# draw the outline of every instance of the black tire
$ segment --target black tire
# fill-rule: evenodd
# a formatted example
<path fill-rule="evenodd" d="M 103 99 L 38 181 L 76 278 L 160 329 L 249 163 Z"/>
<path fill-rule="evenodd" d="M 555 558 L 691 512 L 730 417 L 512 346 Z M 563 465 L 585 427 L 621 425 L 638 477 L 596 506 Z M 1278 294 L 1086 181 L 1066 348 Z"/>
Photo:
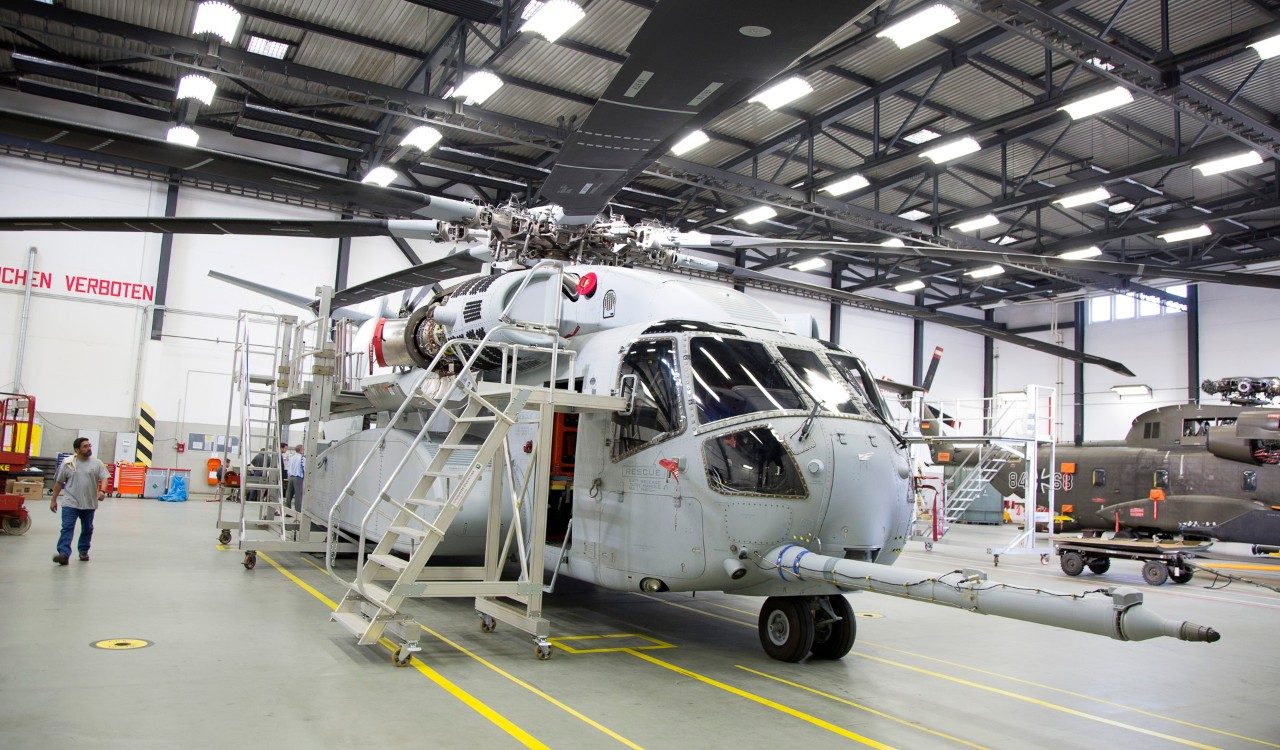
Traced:
<path fill-rule="evenodd" d="M 1082 554 L 1072 551 L 1066 551 L 1061 554 L 1060 562 L 1060 566 L 1063 572 L 1070 576 L 1079 576 L 1083 571 L 1085 564 L 1085 560 Z"/>
<path fill-rule="evenodd" d="M 21 535 L 26 533 L 30 528 L 32 524 L 30 515 L 20 518 L 16 516 L 7 516 L 3 517 L 3 532 L 12 535 Z"/>
<path fill-rule="evenodd" d="M 252 570 L 256 565 L 257 558 L 256 553 L 250 552 L 245 554 L 243 565 L 247 570 Z"/>
<path fill-rule="evenodd" d="M 810 653 L 814 642 L 814 617 L 807 597 L 770 597 L 765 600 L 760 613 L 758 624 L 759 639 L 765 651 L 770 657 L 781 661 L 798 662 Z"/>
<path fill-rule="evenodd" d="M 810 652 L 815 659 L 838 660 L 844 657 L 851 649 L 856 638 L 856 622 L 852 608 L 844 595 L 836 594 L 826 597 L 839 620 L 819 625 L 815 624 L 814 639 Z M 816 617 L 822 620 L 826 613 L 819 607 Z"/>
<path fill-rule="evenodd" d="M 230 529 L 223 529 L 219 535 L 218 539 L 219 543 L 224 545 L 228 544 L 231 540 L 231 533 Z"/>
<path fill-rule="evenodd" d="M 1164 584 L 1167 580 L 1169 576 L 1168 568 L 1164 562 L 1156 560 L 1151 560 L 1144 563 L 1142 570 L 1142 575 L 1146 583 L 1153 586 L 1159 586 Z"/>
<path fill-rule="evenodd" d="M 1110 559 L 1105 557 L 1093 557 L 1086 562 L 1089 569 L 1093 574 L 1100 575 L 1106 573 L 1110 567 Z"/>
<path fill-rule="evenodd" d="M 1193 569 L 1182 567 L 1174 567 L 1170 566 L 1168 570 L 1170 578 L 1177 584 L 1185 584 L 1191 581 L 1194 575 Z"/>

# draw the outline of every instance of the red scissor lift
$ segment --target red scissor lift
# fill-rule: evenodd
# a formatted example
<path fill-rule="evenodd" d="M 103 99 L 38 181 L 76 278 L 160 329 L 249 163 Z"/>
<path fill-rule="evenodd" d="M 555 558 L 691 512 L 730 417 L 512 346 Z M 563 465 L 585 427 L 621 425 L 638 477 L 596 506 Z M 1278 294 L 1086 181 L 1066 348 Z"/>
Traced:
<path fill-rule="evenodd" d="M 20 494 L 8 494 L 3 492 L 7 480 L 22 475 L 29 463 L 35 411 L 35 397 L 0 391 L 0 484 L 0 529 L 9 534 L 24 534 L 31 526 L 30 516 L 25 506 L 25 497 Z"/>

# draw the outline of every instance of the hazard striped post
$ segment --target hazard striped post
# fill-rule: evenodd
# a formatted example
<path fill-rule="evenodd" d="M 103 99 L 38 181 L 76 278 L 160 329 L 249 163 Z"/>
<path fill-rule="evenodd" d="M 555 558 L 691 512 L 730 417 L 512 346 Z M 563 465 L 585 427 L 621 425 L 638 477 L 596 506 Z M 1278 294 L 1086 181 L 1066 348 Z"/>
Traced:
<path fill-rule="evenodd" d="M 156 419 L 154 409 L 144 402 L 139 402 L 137 426 L 137 436 L 135 454 L 135 462 L 148 467 L 152 465 L 156 430 Z"/>

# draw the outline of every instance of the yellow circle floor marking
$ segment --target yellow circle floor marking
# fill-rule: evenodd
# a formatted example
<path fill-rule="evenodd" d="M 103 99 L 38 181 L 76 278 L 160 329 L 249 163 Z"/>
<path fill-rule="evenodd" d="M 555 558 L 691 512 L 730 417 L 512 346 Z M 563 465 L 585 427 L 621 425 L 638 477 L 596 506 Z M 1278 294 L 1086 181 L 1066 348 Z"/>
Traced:
<path fill-rule="evenodd" d="M 859 618 L 878 619 L 886 617 L 882 613 L 870 612 L 857 612 L 853 615 Z"/>
<path fill-rule="evenodd" d="M 101 640 L 90 644 L 95 648 L 109 650 L 127 650 L 143 648 L 152 645 L 152 642 L 143 639 L 125 638 L 114 638 L 112 639 Z"/>

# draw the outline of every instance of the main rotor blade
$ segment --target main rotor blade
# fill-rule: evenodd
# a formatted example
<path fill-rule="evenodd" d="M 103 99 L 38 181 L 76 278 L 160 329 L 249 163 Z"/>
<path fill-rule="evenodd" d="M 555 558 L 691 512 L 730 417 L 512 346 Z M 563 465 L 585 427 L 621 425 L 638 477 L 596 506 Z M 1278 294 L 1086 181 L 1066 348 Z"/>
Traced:
<path fill-rule="evenodd" d="M 832 251 L 844 250 L 865 254 L 907 256 L 1011 265 L 1031 269 L 1043 268 L 1058 271 L 1093 271 L 1134 278 L 1168 278 L 1189 281 L 1280 289 L 1280 276 L 1192 269 L 1182 269 L 1153 264 L 1091 259 L 1071 259 L 1022 253 L 957 249 L 915 245 L 888 247 L 877 244 L 829 241 L 777 239 L 758 237 L 685 233 L 679 236 L 679 246 L 690 249 L 735 248 L 751 247 Z"/>
<path fill-rule="evenodd" d="M 482 268 L 488 248 L 484 247 L 458 253 L 392 273 L 348 288 L 334 294 L 331 305 L 335 309 L 359 303 L 416 287 L 429 287 L 443 280 L 479 272 Z"/>
<path fill-rule="evenodd" d="M 554 167 L 540 189 L 539 198 L 559 204 L 565 210 L 564 224 L 575 226 L 591 222 L 619 190 L 668 150 L 673 137 L 686 135 L 745 98 L 847 22 L 855 20 L 878 4 L 881 0 L 811 0 L 800 7 L 775 0 L 702 0 L 691 2 L 659 2 L 628 46 L 628 58 L 579 128 L 565 140 Z"/>
<path fill-rule="evenodd" d="M 207 276 L 303 309 L 313 309 L 314 302 L 310 297 L 296 294 L 238 277 L 211 270 Z M 355 311 L 335 310 L 331 315 L 335 318 L 349 319 L 361 324 L 372 317 Z"/>
<path fill-rule="evenodd" d="M 332 238 L 391 235 L 386 220 L 370 219 L 327 220 L 291 220 L 224 218 L 150 217 L 23 217 L 19 218 L 0 218 L 0 231 L 68 231 L 91 232 L 131 232 L 173 234 L 236 235 Z"/>
<path fill-rule="evenodd" d="M 854 307 L 909 317 L 955 328 L 1070 360 L 1097 365 L 1122 375 L 1133 377 L 1134 373 L 1121 363 L 1004 331 L 981 321 L 913 305 L 874 298 L 833 288 L 778 278 L 754 271 L 722 263 L 716 263 L 718 273 L 760 288 L 802 292 L 806 295 L 827 299 Z"/>

